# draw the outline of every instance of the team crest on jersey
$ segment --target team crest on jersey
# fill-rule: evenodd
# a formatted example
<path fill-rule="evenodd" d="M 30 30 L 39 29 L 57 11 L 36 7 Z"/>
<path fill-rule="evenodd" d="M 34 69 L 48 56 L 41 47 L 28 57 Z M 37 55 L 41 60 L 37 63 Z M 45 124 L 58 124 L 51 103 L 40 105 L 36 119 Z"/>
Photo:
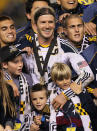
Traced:
<path fill-rule="evenodd" d="M 95 35 L 93 36 L 89 36 L 88 38 L 90 42 L 93 41 L 97 41 L 97 36 Z"/>
<path fill-rule="evenodd" d="M 27 40 L 30 42 L 32 42 L 32 37 L 28 34 L 25 35 Z"/>
<path fill-rule="evenodd" d="M 93 0 L 78 0 L 79 3 L 84 5 L 88 5 L 93 3 L 95 1 Z"/>

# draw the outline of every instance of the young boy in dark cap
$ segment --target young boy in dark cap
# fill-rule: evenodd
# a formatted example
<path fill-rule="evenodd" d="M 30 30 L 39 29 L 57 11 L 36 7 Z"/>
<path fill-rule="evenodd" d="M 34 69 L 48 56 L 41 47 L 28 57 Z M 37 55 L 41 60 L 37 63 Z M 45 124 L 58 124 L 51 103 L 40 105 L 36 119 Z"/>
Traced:
<path fill-rule="evenodd" d="M 32 81 L 31 77 L 26 74 L 22 73 L 23 63 L 22 59 L 22 55 L 20 55 L 27 52 L 19 50 L 14 46 L 7 46 L 0 49 L 0 58 L 2 63 L 2 67 L 4 71 L 4 73 L 8 73 L 11 77 L 10 81 L 11 80 L 13 80 L 16 85 L 17 85 L 19 92 L 19 97 L 16 97 L 16 108 L 17 116 L 17 120 L 21 126 L 19 128 L 23 131 L 29 131 L 30 127 L 30 114 L 31 116 L 30 108 L 30 104 L 29 91 L 29 87 L 33 86 L 32 85 Z M 20 130 L 17 128 L 16 126 L 17 130 Z"/>

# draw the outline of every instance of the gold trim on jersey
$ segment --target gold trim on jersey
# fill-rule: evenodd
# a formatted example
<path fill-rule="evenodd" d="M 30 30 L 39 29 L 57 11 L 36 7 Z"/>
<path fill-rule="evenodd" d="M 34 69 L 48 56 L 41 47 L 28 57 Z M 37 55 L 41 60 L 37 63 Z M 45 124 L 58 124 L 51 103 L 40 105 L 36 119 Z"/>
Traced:
<path fill-rule="evenodd" d="M 39 44 L 40 46 L 46 48 L 50 46 L 50 42 L 49 44 Z"/>

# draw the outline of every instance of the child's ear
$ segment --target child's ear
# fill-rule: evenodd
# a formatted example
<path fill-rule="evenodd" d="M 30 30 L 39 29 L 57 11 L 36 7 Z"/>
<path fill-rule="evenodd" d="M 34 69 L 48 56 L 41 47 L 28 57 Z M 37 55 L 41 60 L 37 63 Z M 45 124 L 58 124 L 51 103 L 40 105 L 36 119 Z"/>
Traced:
<path fill-rule="evenodd" d="M 3 62 L 2 64 L 2 68 L 7 69 L 8 69 L 8 63 L 7 62 Z"/>
<path fill-rule="evenodd" d="M 57 4 L 61 5 L 61 4 L 60 0 L 57 0 Z"/>

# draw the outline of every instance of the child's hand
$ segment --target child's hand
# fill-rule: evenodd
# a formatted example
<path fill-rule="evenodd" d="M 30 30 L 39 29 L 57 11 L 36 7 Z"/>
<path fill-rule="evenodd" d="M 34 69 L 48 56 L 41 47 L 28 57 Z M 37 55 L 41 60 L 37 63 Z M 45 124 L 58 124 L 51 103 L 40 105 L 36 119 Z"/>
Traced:
<path fill-rule="evenodd" d="M 4 131 L 12 131 L 12 128 L 10 126 L 6 126 Z M 1 130 L 0 129 L 0 131 L 1 131 Z"/>
<path fill-rule="evenodd" d="M 2 125 L 0 125 L 0 131 L 4 131 L 4 129 Z"/>
<path fill-rule="evenodd" d="M 55 110 L 57 110 L 59 107 L 61 109 L 67 101 L 67 99 L 62 95 L 64 94 L 59 94 L 61 95 L 58 95 L 53 99 L 52 104 Z"/>
<path fill-rule="evenodd" d="M 34 117 L 34 121 L 36 125 L 41 125 L 41 117 L 43 117 L 39 115 Z"/>
<path fill-rule="evenodd" d="M 40 127 L 39 129 L 39 125 L 37 125 L 34 123 L 33 123 L 30 128 L 30 131 L 39 131 Z"/>
<path fill-rule="evenodd" d="M 73 91 L 75 94 L 80 94 L 82 91 L 82 84 L 80 80 L 80 84 L 78 84 L 75 82 L 71 83 L 70 87 Z"/>

